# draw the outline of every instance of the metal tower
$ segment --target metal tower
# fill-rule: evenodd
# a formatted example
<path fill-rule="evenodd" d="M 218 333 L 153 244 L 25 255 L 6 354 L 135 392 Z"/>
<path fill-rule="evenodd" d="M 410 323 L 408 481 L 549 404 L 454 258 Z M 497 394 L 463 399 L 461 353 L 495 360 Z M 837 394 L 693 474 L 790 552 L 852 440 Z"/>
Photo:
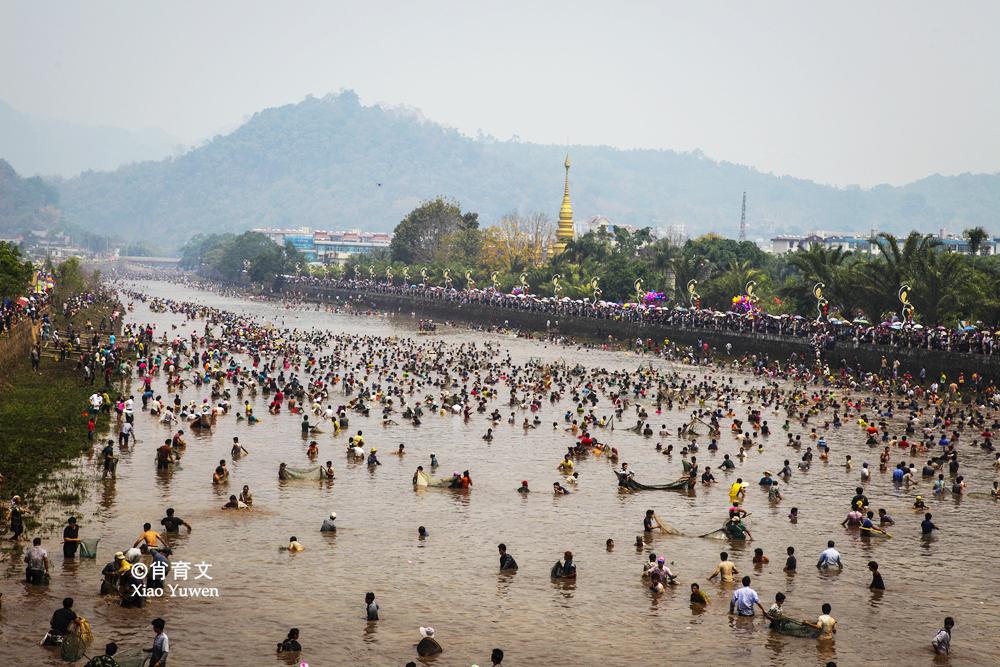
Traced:
<path fill-rule="evenodd" d="M 743 192 L 742 203 L 741 218 L 739 235 L 738 240 L 741 242 L 746 241 L 746 191 Z"/>

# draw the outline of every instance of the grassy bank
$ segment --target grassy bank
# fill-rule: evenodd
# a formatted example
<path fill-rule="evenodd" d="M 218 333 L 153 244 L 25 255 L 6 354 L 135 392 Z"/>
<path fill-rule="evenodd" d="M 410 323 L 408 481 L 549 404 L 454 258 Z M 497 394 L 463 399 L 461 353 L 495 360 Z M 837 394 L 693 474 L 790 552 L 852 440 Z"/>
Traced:
<path fill-rule="evenodd" d="M 0 379 L 0 470 L 6 479 L 1 490 L 5 500 L 14 495 L 22 495 L 31 510 L 49 500 L 70 506 L 80 501 L 79 491 L 66 489 L 66 485 L 40 485 L 56 470 L 92 446 L 87 437 L 87 398 L 95 390 L 104 391 L 103 378 L 99 377 L 95 385 L 85 384 L 80 372 L 76 370 L 76 355 L 69 355 L 63 363 L 43 355 L 39 373 L 32 371 L 29 358 L 20 362 L 7 377 Z M 74 327 L 81 329 L 88 320 L 95 323 L 111 313 L 113 306 L 109 304 L 97 304 L 78 313 L 73 319 Z M 103 413 L 98 418 L 97 434 L 106 433 L 110 418 Z M 65 330 L 66 322 L 58 318 L 56 323 L 60 330 Z M 116 398 L 117 392 L 109 389 L 109 395 Z"/>

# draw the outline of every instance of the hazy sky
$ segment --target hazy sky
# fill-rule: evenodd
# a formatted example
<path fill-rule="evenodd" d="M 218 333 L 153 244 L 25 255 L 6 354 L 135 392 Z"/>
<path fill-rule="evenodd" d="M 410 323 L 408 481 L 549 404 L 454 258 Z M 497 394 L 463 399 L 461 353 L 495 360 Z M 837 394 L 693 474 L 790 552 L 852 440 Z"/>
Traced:
<path fill-rule="evenodd" d="M 257 110 L 344 88 L 354 88 L 366 103 L 403 104 L 421 109 L 425 116 L 473 135 L 478 129 L 495 136 L 550 143 L 588 143 L 703 151 L 711 157 L 835 184 L 903 183 L 932 173 L 1000 172 L 1000 1 L 893 1 L 668 2 L 444 1 L 349 2 L 153 1 L 0 0 L 0 97 L 22 111 L 81 122 L 129 127 L 159 126 L 190 144 L 232 127 Z"/>

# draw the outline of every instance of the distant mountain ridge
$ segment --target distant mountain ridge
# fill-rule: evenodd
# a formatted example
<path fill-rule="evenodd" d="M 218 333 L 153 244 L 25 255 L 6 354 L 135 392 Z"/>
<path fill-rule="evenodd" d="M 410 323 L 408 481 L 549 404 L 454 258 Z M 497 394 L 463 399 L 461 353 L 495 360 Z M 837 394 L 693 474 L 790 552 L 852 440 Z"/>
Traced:
<path fill-rule="evenodd" d="M 60 222 L 60 212 L 58 208 L 58 194 L 56 189 L 38 177 L 22 178 L 7 161 L 0 159 L 0 238 L 19 238 L 33 230 L 46 231 L 55 227 Z"/>
<path fill-rule="evenodd" d="M 176 246 L 198 232 L 240 231 L 255 227 L 357 228 L 388 231 L 420 201 L 440 195 L 453 197 L 488 225 L 508 211 L 546 211 L 555 219 L 561 199 L 566 147 L 471 138 L 425 119 L 413 111 L 363 105 L 352 91 L 260 111 L 239 128 L 181 156 L 123 166 L 112 172 L 89 172 L 57 182 L 66 218 L 85 228 L 130 239 L 148 238 Z M 738 232 L 742 191 L 748 192 L 749 238 L 819 229 L 844 232 L 877 229 L 891 232 L 960 230 L 977 224 L 999 233 L 996 211 L 1000 210 L 1000 175 L 931 176 L 901 187 L 837 188 L 787 176 L 767 174 L 745 166 L 711 160 L 700 154 L 658 150 L 623 150 L 602 146 L 570 146 L 572 199 L 577 221 L 601 214 L 616 223 L 660 227 L 682 223 L 690 236 L 712 231 L 732 236 Z"/>
<path fill-rule="evenodd" d="M 146 160 L 159 159 L 179 151 L 180 141 L 156 127 L 136 130 L 78 124 L 22 113 L 0 100 L 0 157 L 8 161 L 21 175 L 50 175 L 72 176 L 87 170 L 111 170 L 125 164 Z"/>

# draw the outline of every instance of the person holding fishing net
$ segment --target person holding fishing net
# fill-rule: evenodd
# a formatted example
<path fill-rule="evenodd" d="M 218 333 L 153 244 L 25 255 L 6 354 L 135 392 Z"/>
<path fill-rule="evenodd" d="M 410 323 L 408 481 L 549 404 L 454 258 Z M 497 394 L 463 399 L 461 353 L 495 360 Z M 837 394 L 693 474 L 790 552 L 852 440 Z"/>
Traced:
<path fill-rule="evenodd" d="M 654 529 L 658 530 L 663 534 L 670 534 L 675 535 L 680 534 L 678 530 L 670 525 L 662 522 L 653 509 L 647 509 L 643 521 L 643 529 L 645 534 L 651 534 Z"/>

